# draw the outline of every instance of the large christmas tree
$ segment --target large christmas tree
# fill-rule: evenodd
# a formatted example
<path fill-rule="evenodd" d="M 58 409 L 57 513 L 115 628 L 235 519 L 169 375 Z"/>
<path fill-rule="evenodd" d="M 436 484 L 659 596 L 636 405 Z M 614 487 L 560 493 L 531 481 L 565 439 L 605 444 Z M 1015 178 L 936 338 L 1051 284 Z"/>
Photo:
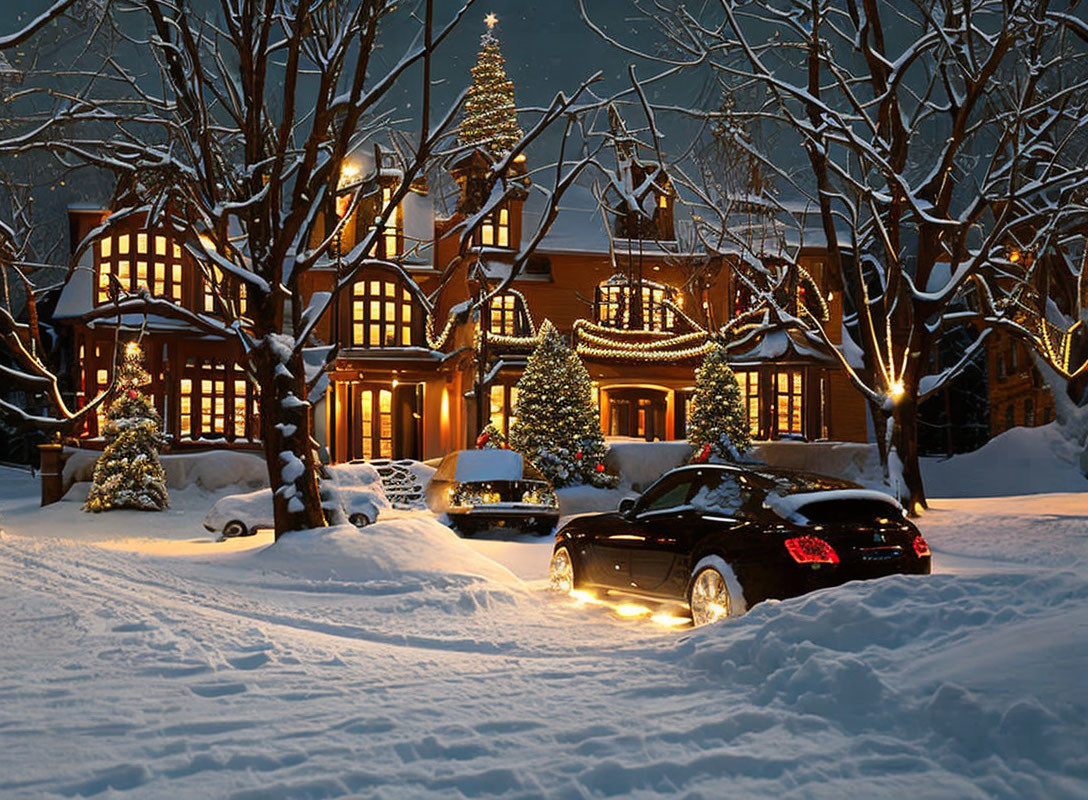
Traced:
<path fill-rule="evenodd" d="M 522 137 L 523 133 L 518 124 L 514 96 L 514 83 L 507 78 L 504 59 L 500 52 L 499 43 L 492 30 L 496 20 L 493 14 L 487 16 L 488 31 L 483 35 L 476 65 L 471 69 L 472 83 L 467 93 L 463 119 L 459 128 L 459 141 L 465 145 L 481 144 L 497 157 L 505 156 Z"/>
<path fill-rule="evenodd" d="M 164 470 L 159 460 L 159 449 L 161 442 L 161 420 L 150 400 L 140 389 L 150 380 L 142 365 L 142 354 L 138 344 L 130 343 L 125 349 L 124 358 L 118 372 L 119 396 L 109 406 L 104 433 L 107 444 L 95 467 L 92 487 L 83 509 L 96 512 L 119 508 L 128 508 L 153 511 L 163 510 L 168 504 Z"/>
<path fill-rule="evenodd" d="M 572 484 L 589 484 L 600 487 L 615 486 L 616 477 L 607 473 L 603 464 L 606 448 L 600 426 L 599 413 L 593 401 L 591 379 L 581 360 L 550 322 L 545 321 L 541 328 L 541 341 L 528 360 L 522 377 L 518 384 L 517 419 L 510 429 L 509 446 L 533 463 L 557 488 Z"/>
<path fill-rule="evenodd" d="M 699 455 L 704 458 L 712 456 L 727 460 L 738 460 L 751 446 L 748 421 L 744 403 L 736 377 L 728 365 L 725 348 L 719 344 L 707 353 L 701 366 L 696 372 L 696 382 L 688 424 L 688 441 L 700 451 Z"/>

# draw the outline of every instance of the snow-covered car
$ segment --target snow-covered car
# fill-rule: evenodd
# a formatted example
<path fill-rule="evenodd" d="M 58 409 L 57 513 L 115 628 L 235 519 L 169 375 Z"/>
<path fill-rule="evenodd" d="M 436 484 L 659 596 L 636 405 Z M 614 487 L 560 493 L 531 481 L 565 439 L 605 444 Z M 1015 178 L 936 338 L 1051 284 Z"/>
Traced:
<path fill-rule="evenodd" d="M 350 523 L 361 528 L 376 521 L 381 511 L 390 508 L 378 472 L 370 464 L 352 463 L 327 467 L 329 479 L 323 483 L 324 498 L 323 502 L 327 512 L 339 509 Z M 204 519 L 204 527 L 211 532 L 220 532 L 224 538 L 253 535 L 260 529 L 274 527 L 272 494 L 268 488 L 252 492 L 224 497 L 213 506 Z"/>
<path fill-rule="evenodd" d="M 550 569 L 550 583 L 555 590 L 594 589 L 687 603 L 695 625 L 742 614 L 751 606 L 768 598 L 782 599 L 855 580 L 898 574 L 930 574 L 932 560 L 928 545 L 894 497 L 841 480 L 795 471 L 707 464 L 677 468 L 665 474 L 637 499 L 623 499 L 617 512 L 582 515 L 571 520 L 557 534 Z"/>
<path fill-rule="evenodd" d="M 442 460 L 426 488 L 426 502 L 432 512 L 447 514 L 453 526 L 465 536 L 487 527 L 513 527 L 543 535 L 548 534 L 558 521 L 559 512 L 558 499 L 549 482 L 535 467 L 515 451 L 498 449 L 459 450 L 448 454 Z"/>

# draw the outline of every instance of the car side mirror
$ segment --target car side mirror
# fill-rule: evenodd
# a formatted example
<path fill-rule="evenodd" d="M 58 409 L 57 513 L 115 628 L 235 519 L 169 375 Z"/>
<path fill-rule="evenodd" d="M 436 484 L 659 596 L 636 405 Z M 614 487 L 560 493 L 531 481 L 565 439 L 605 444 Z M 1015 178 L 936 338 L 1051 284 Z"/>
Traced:
<path fill-rule="evenodd" d="M 621 500 L 618 507 L 618 512 L 624 517 L 628 518 L 633 517 L 637 499 L 628 497 Z"/>

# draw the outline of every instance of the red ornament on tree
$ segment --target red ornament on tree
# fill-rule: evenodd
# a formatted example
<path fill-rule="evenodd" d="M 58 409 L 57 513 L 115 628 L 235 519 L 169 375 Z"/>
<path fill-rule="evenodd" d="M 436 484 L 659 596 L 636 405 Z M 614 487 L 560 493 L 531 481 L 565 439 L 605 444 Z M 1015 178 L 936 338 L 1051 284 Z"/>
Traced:
<path fill-rule="evenodd" d="M 128 392 L 128 397 L 131 399 L 136 399 L 138 396 L 138 392 L 134 389 L 130 389 Z"/>
<path fill-rule="evenodd" d="M 478 437 L 476 441 L 475 445 L 477 449 L 483 449 L 486 445 L 490 438 L 490 433 L 487 431 L 483 431 Z"/>
<path fill-rule="evenodd" d="M 577 460 L 581 460 L 583 457 L 583 452 L 581 449 L 576 452 L 575 457 Z"/>
<path fill-rule="evenodd" d="M 605 467 L 603 463 L 598 462 L 595 467 L 596 472 L 601 473 L 605 472 Z"/>
<path fill-rule="evenodd" d="M 699 454 L 695 457 L 694 461 L 697 463 L 705 463 L 709 460 L 711 452 L 711 447 L 709 443 L 705 443 Z"/>

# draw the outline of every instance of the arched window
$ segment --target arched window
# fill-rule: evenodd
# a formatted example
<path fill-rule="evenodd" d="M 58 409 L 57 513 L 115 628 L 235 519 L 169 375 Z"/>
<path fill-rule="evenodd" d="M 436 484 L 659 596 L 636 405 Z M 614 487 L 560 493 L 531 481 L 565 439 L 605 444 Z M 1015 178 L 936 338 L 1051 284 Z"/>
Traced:
<path fill-rule="evenodd" d="M 675 327 L 676 313 L 668 303 L 672 298 L 673 291 L 667 287 L 655 283 L 630 284 L 607 281 L 598 286 L 596 294 L 596 318 L 598 323 L 609 327 L 638 330 L 668 331 Z"/>
<path fill-rule="evenodd" d="M 352 347 L 404 347 L 416 345 L 419 316 L 415 308 L 412 293 L 393 277 L 378 279 L 368 279 L 359 281 L 352 286 L 350 343 Z"/>

